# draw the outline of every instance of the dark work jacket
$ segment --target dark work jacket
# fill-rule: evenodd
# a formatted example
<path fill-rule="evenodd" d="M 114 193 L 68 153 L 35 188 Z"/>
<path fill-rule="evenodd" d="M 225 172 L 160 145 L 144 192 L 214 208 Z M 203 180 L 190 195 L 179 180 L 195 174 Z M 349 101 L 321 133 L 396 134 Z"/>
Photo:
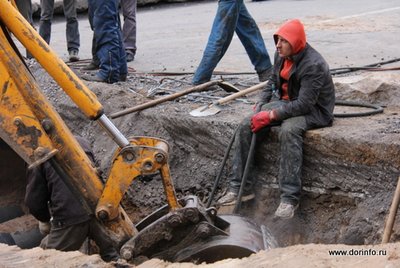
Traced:
<path fill-rule="evenodd" d="M 305 116 L 308 128 L 314 128 L 328 126 L 332 124 L 333 120 L 333 111 L 335 103 L 335 91 L 333 82 L 328 65 L 321 55 L 307 43 L 304 49 L 290 58 L 294 61 L 290 74 L 288 84 L 288 89 L 289 101 L 285 104 L 276 110 L 276 116 L 278 121 L 284 120 L 291 117 L 300 116 Z M 275 55 L 273 72 L 266 87 L 261 94 L 261 102 L 265 103 L 271 101 L 272 96 L 281 96 L 281 86 L 282 82 L 279 74 L 283 64 L 284 60 L 276 51 Z"/>
<path fill-rule="evenodd" d="M 45 163 L 35 168 L 28 170 L 27 175 L 28 183 L 26 189 L 25 202 L 31 214 L 40 221 L 47 222 L 51 220 L 53 225 L 60 227 L 68 226 L 84 222 L 89 220 L 90 216 L 83 207 L 82 205 L 48 161 Z M 84 150 L 93 161 L 93 155 L 91 151 L 78 139 Z"/>

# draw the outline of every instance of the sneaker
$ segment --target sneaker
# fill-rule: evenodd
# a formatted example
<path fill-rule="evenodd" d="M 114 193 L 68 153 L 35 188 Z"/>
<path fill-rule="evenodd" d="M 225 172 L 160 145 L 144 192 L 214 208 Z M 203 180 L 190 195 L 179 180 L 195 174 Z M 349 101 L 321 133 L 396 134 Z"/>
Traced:
<path fill-rule="evenodd" d="M 82 70 L 85 70 L 90 71 L 99 69 L 99 65 L 95 63 L 92 60 L 90 63 L 82 68 Z"/>
<path fill-rule="evenodd" d="M 227 193 L 218 200 L 218 204 L 227 206 L 229 205 L 233 205 L 236 203 L 238 194 L 237 193 L 232 191 L 228 191 Z M 246 194 L 242 195 L 241 201 L 243 202 L 248 201 L 254 199 L 255 196 L 254 193 L 248 193 L 250 194 Z"/>
<path fill-rule="evenodd" d="M 69 60 L 70 62 L 74 62 L 79 61 L 78 50 L 72 49 L 74 50 L 70 50 L 69 53 Z"/>
<path fill-rule="evenodd" d="M 126 60 L 127 62 L 131 62 L 134 61 L 135 55 L 132 51 L 128 50 L 126 50 Z"/>
<path fill-rule="evenodd" d="M 263 71 L 257 73 L 259 78 L 259 82 L 263 82 L 268 80 L 272 71 L 273 68 L 271 67 Z"/>
<path fill-rule="evenodd" d="M 293 217 L 294 215 L 295 210 L 297 209 L 299 205 L 298 204 L 294 205 L 286 202 L 281 201 L 279 206 L 275 212 L 275 216 L 284 219 L 289 219 Z"/>

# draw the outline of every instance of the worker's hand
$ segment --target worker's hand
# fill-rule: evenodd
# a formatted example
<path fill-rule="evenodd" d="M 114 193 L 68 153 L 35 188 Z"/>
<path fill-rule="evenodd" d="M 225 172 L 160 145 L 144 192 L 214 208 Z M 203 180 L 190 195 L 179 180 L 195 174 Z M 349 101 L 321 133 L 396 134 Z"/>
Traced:
<path fill-rule="evenodd" d="M 40 233 L 44 235 L 48 235 L 50 232 L 51 227 L 50 222 L 43 222 L 39 221 L 39 229 Z"/>
<path fill-rule="evenodd" d="M 261 110 L 261 106 L 265 104 L 262 102 L 256 102 L 254 106 L 253 107 L 253 112 L 256 113 L 260 111 Z"/>
<path fill-rule="evenodd" d="M 256 133 L 257 132 L 264 127 L 268 126 L 273 120 L 272 119 L 274 112 L 275 111 L 261 111 L 252 116 L 251 121 L 251 129 L 253 133 Z"/>

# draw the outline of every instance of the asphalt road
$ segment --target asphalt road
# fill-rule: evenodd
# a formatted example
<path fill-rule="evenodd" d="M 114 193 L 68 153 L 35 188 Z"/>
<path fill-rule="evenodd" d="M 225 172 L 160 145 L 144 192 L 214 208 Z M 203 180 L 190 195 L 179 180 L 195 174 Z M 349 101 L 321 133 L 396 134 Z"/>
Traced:
<path fill-rule="evenodd" d="M 400 1 L 396 0 L 287 0 L 255 2 L 245 1 L 247 8 L 257 22 L 264 38 L 269 54 L 273 56 L 275 50 L 272 35 L 285 20 L 295 18 L 302 20 L 305 26 L 308 42 L 322 53 L 332 68 L 347 66 L 359 66 L 396 58 L 400 58 L 399 44 L 400 38 Z M 153 71 L 190 72 L 194 71 L 201 58 L 217 7 L 217 1 L 198 1 L 186 3 L 165 4 L 148 7 L 139 7 L 137 17 L 138 24 L 137 45 L 138 49 L 136 59 L 129 66 L 144 72 Z M 227 53 L 216 69 L 220 71 L 245 72 L 252 72 L 253 68 L 239 39 L 235 36 Z M 65 20 L 61 17 L 57 17 L 53 25 L 51 45 L 62 58 L 67 58 L 65 35 Z M 86 14 L 80 14 L 81 51 L 80 55 L 82 59 L 90 58 L 91 41 L 92 33 L 88 23 Z"/>

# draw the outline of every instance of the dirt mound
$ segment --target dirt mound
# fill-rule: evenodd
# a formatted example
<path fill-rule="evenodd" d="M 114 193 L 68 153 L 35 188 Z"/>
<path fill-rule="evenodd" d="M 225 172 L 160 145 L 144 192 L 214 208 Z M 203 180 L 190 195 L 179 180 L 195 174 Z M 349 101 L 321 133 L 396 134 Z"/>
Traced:
<path fill-rule="evenodd" d="M 361 73 L 356 77 L 335 78 L 337 97 L 387 106 L 383 114 L 362 118 L 337 119 L 332 127 L 308 132 L 305 141 L 304 196 L 298 215 L 290 222 L 277 222 L 272 215 L 279 199 L 274 164 L 263 167 L 259 172 L 256 202 L 244 205 L 242 213 L 271 228 L 281 246 L 316 243 L 374 244 L 379 243 L 385 216 L 388 210 L 400 169 L 398 129 L 399 98 L 398 94 L 400 74 L 388 71 L 383 77 L 381 73 Z M 178 196 L 194 194 L 206 202 L 228 142 L 241 118 L 248 113 L 257 97 L 257 93 L 227 104 L 218 115 L 195 119 L 188 114 L 191 110 L 229 94 L 220 89 L 190 95 L 171 102 L 165 103 L 141 112 L 128 115 L 112 120 L 125 136 L 155 136 L 167 140 L 170 145 L 169 161 Z M 248 264 L 258 267 L 273 266 L 282 267 L 297 264 L 301 261 L 327 266 L 342 267 L 348 263 L 353 265 L 386 264 L 398 263 L 398 244 L 388 245 L 386 256 L 369 256 L 364 263 L 364 257 L 357 256 L 335 257 L 329 256 L 329 249 L 369 249 L 373 246 L 351 247 L 340 245 L 310 245 L 276 249 L 267 253 L 263 252 L 242 260 L 228 260 L 215 264 L 210 267 L 241 267 Z M 128 82 L 109 85 L 101 83 L 86 83 L 103 105 L 107 115 L 188 87 L 190 76 L 172 77 L 141 75 L 131 73 L 128 78 Z M 103 178 L 107 178 L 107 173 L 116 145 L 95 122 L 88 120 L 44 71 L 31 61 L 32 70 L 44 92 L 74 134 L 88 138 L 92 144 Z M 162 186 L 159 176 L 141 178 L 133 182 L 123 202 L 129 215 L 135 223 L 165 203 Z M 270 153 L 256 155 L 257 160 L 266 163 L 277 163 L 278 154 L 276 130 L 262 147 Z M 27 254 L 35 261 L 57 259 L 54 252 L 35 249 L 33 254 L 12 248 L 13 254 Z M 226 76 L 225 79 L 240 88 L 245 88 L 256 83 L 256 76 Z M 107 265 L 95 259 L 87 259 L 74 252 L 72 267 L 91 265 L 91 261 L 95 261 L 96 265 Z M 178 264 L 169 264 L 156 260 L 149 260 L 142 267 L 176 267 Z M 392 240 L 396 241 L 400 235 L 400 225 L 397 219 Z M 225 189 L 226 173 L 217 192 L 218 197 Z M 194 264 L 179 264 L 183 267 L 192 267 Z M 228 173 L 232 163 L 228 163 Z"/>
<path fill-rule="evenodd" d="M 318 267 L 361 267 L 365 268 L 386 267 L 398 267 L 400 264 L 400 243 L 373 246 L 320 245 L 314 244 L 292 246 L 290 247 L 273 249 L 267 252 L 263 251 L 246 258 L 240 259 L 228 259 L 211 264 L 201 264 L 197 265 L 190 263 L 184 263 L 174 264 L 155 259 L 149 260 L 138 266 L 129 265 L 123 262 L 118 263 L 104 263 L 98 255 L 87 256 L 79 252 L 62 252 L 54 250 L 43 250 L 39 248 L 35 248 L 30 250 L 21 250 L 17 247 L 0 244 L 0 257 L 1 267 L 11 267 L 15 268 L 34 267 L 102 267 L 106 268 L 111 267 L 168 268 L 192 268 L 196 267 L 219 268 L 254 267 L 254 268 L 269 267 L 294 267 L 311 266 Z M 339 255 L 339 250 L 342 255 Z M 334 253 L 338 254 L 336 257 Z"/>

